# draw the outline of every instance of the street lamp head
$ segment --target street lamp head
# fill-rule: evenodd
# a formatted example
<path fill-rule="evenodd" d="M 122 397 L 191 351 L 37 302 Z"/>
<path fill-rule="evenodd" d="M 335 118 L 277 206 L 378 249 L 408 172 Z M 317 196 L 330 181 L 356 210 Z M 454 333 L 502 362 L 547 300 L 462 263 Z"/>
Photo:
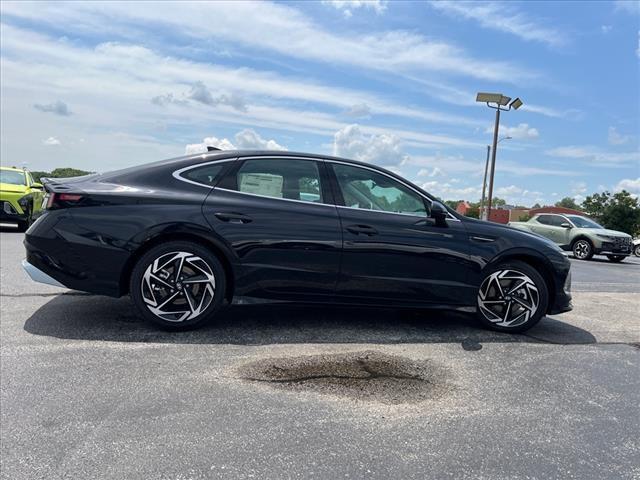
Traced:
<path fill-rule="evenodd" d="M 478 92 L 476 99 L 477 102 L 486 103 L 493 103 L 502 104 L 501 102 L 504 97 L 501 93 L 488 93 Z"/>
<path fill-rule="evenodd" d="M 511 100 L 511 97 L 508 97 L 503 95 L 498 103 L 502 106 L 504 106 L 508 105 Z"/>
<path fill-rule="evenodd" d="M 516 110 L 520 108 L 523 104 L 523 103 L 520 98 L 516 98 L 511 102 L 510 107 Z"/>

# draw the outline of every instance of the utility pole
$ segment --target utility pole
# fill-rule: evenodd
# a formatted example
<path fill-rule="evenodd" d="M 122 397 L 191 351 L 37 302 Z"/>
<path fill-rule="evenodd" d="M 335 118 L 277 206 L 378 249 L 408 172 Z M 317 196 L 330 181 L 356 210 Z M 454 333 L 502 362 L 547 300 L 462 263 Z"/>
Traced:
<path fill-rule="evenodd" d="M 486 216 L 484 208 L 486 189 L 486 185 L 488 169 L 490 156 L 491 147 L 487 144 L 487 152 L 485 166 L 483 181 L 482 194 L 480 206 L 480 215 L 482 220 L 487 220 L 487 216 Z"/>
<path fill-rule="evenodd" d="M 510 111 L 511 109 L 518 110 L 524 103 L 518 98 L 512 101 L 510 97 L 507 97 L 500 93 L 483 93 L 481 92 L 477 94 L 476 102 L 486 103 L 488 107 L 495 109 L 496 113 L 493 140 L 493 146 L 491 154 L 491 166 L 488 195 L 487 200 L 486 219 L 490 220 L 491 209 L 492 205 L 496 155 L 498 140 L 499 124 L 501 111 Z"/>

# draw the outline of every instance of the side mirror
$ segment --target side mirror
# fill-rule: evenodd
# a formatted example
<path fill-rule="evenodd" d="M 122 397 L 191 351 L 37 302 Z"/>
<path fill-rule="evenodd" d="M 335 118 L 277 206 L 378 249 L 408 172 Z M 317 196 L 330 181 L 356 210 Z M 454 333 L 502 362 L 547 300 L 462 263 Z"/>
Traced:
<path fill-rule="evenodd" d="M 447 226 L 446 220 L 448 213 L 445 206 L 436 201 L 433 201 L 431 206 L 430 217 L 434 219 L 437 226 Z"/>
<path fill-rule="evenodd" d="M 43 185 L 41 183 L 37 182 L 33 182 L 31 185 L 32 188 L 43 189 Z"/>
<path fill-rule="evenodd" d="M 564 228 L 569 229 L 573 228 L 571 224 L 566 222 L 563 223 L 562 222 L 560 226 Z"/>

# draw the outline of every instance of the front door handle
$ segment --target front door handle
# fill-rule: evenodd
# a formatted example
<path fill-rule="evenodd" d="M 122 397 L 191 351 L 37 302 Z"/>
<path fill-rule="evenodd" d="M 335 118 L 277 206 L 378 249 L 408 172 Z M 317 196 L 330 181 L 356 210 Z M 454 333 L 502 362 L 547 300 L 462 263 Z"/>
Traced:
<path fill-rule="evenodd" d="M 350 225 L 346 227 L 346 230 L 356 235 L 362 234 L 370 236 L 378 234 L 378 231 L 374 228 L 368 225 Z"/>
<path fill-rule="evenodd" d="M 253 219 L 247 215 L 239 213 L 225 212 L 218 212 L 213 214 L 219 219 L 226 222 L 230 223 L 243 224 L 250 223 Z"/>

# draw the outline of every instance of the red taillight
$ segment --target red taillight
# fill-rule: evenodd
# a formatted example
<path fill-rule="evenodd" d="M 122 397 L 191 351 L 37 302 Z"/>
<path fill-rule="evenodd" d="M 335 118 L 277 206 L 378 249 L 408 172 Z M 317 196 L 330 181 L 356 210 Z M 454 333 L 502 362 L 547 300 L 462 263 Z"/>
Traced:
<path fill-rule="evenodd" d="M 59 201 L 70 202 L 75 202 L 79 201 L 82 197 L 82 195 L 61 193 L 62 194 L 58 194 L 58 199 Z"/>
<path fill-rule="evenodd" d="M 58 193 L 50 192 L 48 198 L 46 208 L 51 209 L 69 207 L 74 205 L 82 200 L 83 196 L 78 194 L 62 193 Z"/>

